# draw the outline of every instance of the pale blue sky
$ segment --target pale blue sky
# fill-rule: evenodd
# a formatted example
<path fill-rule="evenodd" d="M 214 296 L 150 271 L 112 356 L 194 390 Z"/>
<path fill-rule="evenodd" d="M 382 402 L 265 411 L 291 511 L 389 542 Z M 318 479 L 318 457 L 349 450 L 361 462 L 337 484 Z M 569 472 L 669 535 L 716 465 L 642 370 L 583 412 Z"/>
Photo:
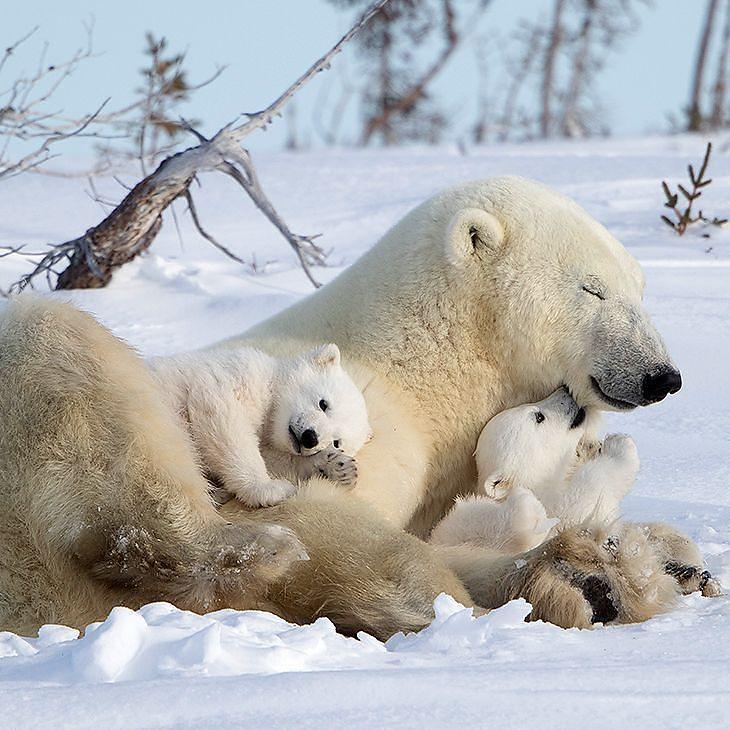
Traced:
<path fill-rule="evenodd" d="M 336 10 L 323 0 L 243 0 L 239 2 L 158 0 L 93 3 L 86 0 L 3 2 L 0 43 L 4 46 L 36 24 L 42 27 L 23 57 L 29 66 L 42 39 L 51 42 L 49 61 L 66 56 L 84 40 L 82 21 L 95 16 L 95 49 L 103 55 L 83 67 L 57 97 L 60 105 L 68 111 L 89 111 L 108 95 L 113 96 L 110 107 L 126 103 L 138 82 L 144 33 L 148 30 L 167 36 L 173 48 L 187 48 L 192 79 L 199 78 L 211 72 L 216 63 L 229 65 L 224 75 L 212 86 L 200 92 L 186 114 L 204 120 L 203 128 L 210 132 L 242 112 L 259 109 L 278 94 L 346 29 L 353 14 Z M 641 8 L 642 27 L 610 60 L 598 87 L 615 134 L 633 134 L 666 129 L 666 112 L 677 112 L 685 102 L 695 42 L 705 5 L 704 0 L 655 0 L 653 8 Z M 475 47 L 468 44 L 453 61 L 433 89 L 458 127 L 474 122 L 467 113 L 476 91 Z M 550 0 L 494 0 L 472 37 L 488 44 L 494 28 L 505 35 L 518 17 L 536 17 L 550 6 Z M 322 97 L 325 73 L 298 98 L 298 116 L 308 122 L 314 106 Z M 253 148 L 276 148 L 282 145 L 287 126 L 280 120 L 270 130 L 250 141 Z M 347 51 L 334 62 L 355 70 L 352 53 Z M 9 78 L 0 79 L 0 87 L 5 87 Z"/>

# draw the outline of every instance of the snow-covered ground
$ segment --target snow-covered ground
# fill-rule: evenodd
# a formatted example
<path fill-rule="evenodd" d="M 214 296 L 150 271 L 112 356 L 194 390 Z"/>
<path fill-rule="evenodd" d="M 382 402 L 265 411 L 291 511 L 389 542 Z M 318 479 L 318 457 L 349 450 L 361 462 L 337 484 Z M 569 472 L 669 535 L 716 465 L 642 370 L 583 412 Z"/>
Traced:
<path fill-rule="evenodd" d="M 564 631 L 550 625 L 522 623 L 528 606 L 518 601 L 477 620 L 445 596 L 437 602 L 438 620 L 418 636 L 396 636 L 384 645 L 369 637 L 350 639 L 337 635 L 328 621 L 298 628 L 268 614 L 225 611 L 201 617 L 156 603 L 136 613 L 120 607 L 80 639 L 63 627 L 45 627 L 37 639 L 0 633 L 0 727 L 452 727 L 625 727 L 730 727 L 730 599 L 683 598 L 675 611 L 640 625 Z M 450 150 L 337 151 L 271 155 L 257 161 L 269 194 L 295 232 L 322 233 L 333 267 L 315 272 L 325 282 L 338 274 L 410 208 L 437 190 L 464 180 L 506 173 L 535 177 L 574 197 L 621 240 L 646 268 L 646 303 L 685 377 L 683 391 L 654 407 L 607 418 L 607 429 L 632 433 L 639 447 L 643 466 L 635 489 L 624 505 L 628 519 L 672 521 L 698 541 L 713 572 L 730 588 L 730 232 L 712 228 L 709 240 L 694 231 L 679 239 L 659 219 L 663 198 L 658 182 L 682 180 L 687 162 L 700 159 L 705 141 L 692 137 L 482 148 L 464 156 Z M 206 226 L 237 253 L 273 263 L 266 274 L 251 276 L 196 236 L 180 206 L 181 239 L 169 221 L 148 256 L 122 269 L 108 289 L 73 293 L 70 297 L 146 354 L 162 354 L 200 346 L 240 331 L 305 295 L 310 290 L 285 243 L 226 179 L 207 176 L 197 201 Z M 33 175 L 10 180 L 0 186 L 0 244 L 38 244 L 74 237 L 101 217 L 99 207 L 84 194 L 84 179 Z M 701 200 L 708 215 L 730 214 L 730 155 L 717 151 L 709 168 L 714 181 Z M 5 287 L 29 266 L 19 257 L 0 259 L 0 287 Z M 105 194 L 118 197 L 121 191 L 113 180 L 96 183 Z"/>

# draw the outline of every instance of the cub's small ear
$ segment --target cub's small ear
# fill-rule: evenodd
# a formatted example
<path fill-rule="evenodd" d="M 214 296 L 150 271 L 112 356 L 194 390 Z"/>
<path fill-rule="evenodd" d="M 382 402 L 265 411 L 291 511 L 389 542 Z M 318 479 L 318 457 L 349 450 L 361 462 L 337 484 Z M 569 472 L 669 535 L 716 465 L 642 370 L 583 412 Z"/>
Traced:
<path fill-rule="evenodd" d="M 491 255 L 498 251 L 504 238 L 504 229 L 495 216 L 483 210 L 475 208 L 467 208 L 458 212 L 453 218 L 449 226 L 446 243 L 448 260 L 455 265 L 459 265 L 474 255 Z"/>
<path fill-rule="evenodd" d="M 511 487 L 511 483 L 510 480 L 500 473 L 495 472 L 495 473 L 490 474 L 483 484 L 484 493 L 490 498 L 499 500 L 506 496 Z"/>
<path fill-rule="evenodd" d="M 341 361 L 341 356 L 339 348 L 336 344 L 330 343 L 318 347 L 311 351 L 310 356 L 311 360 L 316 366 L 325 368 L 328 367 L 336 367 L 340 365 Z"/>

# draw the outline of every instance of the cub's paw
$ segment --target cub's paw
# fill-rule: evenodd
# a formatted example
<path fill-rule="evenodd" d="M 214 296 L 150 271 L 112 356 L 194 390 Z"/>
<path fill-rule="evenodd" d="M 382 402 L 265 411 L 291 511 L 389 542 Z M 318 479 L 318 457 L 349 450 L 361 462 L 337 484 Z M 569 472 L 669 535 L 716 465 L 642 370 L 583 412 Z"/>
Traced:
<path fill-rule="evenodd" d="M 237 489 L 231 485 L 226 485 L 227 489 L 232 492 L 242 502 L 251 507 L 263 507 L 276 505 L 294 495 L 297 490 L 296 486 L 289 481 L 276 479 L 271 479 L 263 481 L 256 482 Z"/>
<path fill-rule="evenodd" d="M 600 454 L 602 445 L 601 441 L 594 437 L 585 436 L 579 443 L 576 449 L 576 455 L 578 464 L 583 464 L 595 458 Z"/>
<path fill-rule="evenodd" d="M 519 536 L 526 545 L 525 549 L 529 549 L 540 544 L 547 536 L 551 529 L 559 523 L 558 519 L 548 518 L 543 505 L 530 490 L 518 487 L 512 491 L 504 504 L 510 515 L 510 528 L 514 535 Z"/>
<path fill-rule="evenodd" d="M 332 448 L 320 452 L 311 458 L 313 459 L 316 467 L 320 475 L 345 486 L 355 486 L 358 475 L 357 463 L 354 457 L 349 456 L 340 450 Z"/>
<path fill-rule="evenodd" d="M 600 454 L 605 458 L 615 459 L 624 462 L 638 464 L 639 460 L 637 448 L 634 441 L 630 436 L 623 434 L 610 434 L 604 440 Z"/>

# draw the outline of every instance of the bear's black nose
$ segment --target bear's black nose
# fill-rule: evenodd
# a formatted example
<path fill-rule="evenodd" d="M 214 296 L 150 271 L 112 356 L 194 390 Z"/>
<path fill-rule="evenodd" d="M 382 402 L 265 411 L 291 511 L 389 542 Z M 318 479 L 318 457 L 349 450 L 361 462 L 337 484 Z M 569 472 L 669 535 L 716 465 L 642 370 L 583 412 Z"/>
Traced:
<path fill-rule="evenodd" d="M 658 373 L 645 375 L 642 384 L 642 394 L 647 403 L 654 403 L 662 400 L 669 394 L 675 393 L 682 387 L 682 379 L 679 371 L 672 369 Z"/>
<path fill-rule="evenodd" d="M 318 437 L 316 432 L 312 429 L 307 429 L 301 434 L 300 441 L 303 446 L 308 449 L 316 447 L 318 443 Z"/>

